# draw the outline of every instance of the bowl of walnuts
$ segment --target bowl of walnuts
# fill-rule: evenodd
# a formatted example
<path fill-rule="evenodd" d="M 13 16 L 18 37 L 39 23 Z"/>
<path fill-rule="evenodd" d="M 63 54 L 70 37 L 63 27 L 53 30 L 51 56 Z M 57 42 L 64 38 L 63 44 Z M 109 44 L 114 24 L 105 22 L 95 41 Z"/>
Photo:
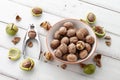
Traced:
<path fill-rule="evenodd" d="M 80 63 L 86 60 L 91 57 L 91 56 L 94 52 L 96 48 L 97 42 L 96 37 L 94 33 L 94 32 L 91 27 L 84 23 L 79 20 L 75 19 L 66 19 L 62 20 L 53 25 L 53 27 L 49 30 L 46 41 L 47 43 L 48 50 L 53 54 L 54 58 L 64 63 L 73 64 Z"/>

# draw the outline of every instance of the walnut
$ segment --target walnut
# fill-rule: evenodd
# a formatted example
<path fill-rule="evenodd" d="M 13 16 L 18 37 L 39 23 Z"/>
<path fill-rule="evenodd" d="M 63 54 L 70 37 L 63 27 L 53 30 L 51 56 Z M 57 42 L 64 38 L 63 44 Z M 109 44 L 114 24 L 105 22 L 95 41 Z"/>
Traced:
<path fill-rule="evenodd" d="M 76 37 L 70 37 L 70 43 L 72 43 L 76 44 L 78 42 L 78 38 Z"/>
<path fill-rule="evenodd" d="M 91 35 L 87 35 L 89 36 L 86 36 L 86 42 L 90 44 L 93 44 L 94 43 L 94 39 Z"/>
<path fill-rule="evenodd" d="M 45 29 L 45 30 L 49 30 L 52 26 L 51 25 L 48 21 L 45 21 L 43 22 L 39 25 Z"/>
<path fill-rule="evenodd" d="M 51 41 L 51 44 L 50 44 L 53 49 L 56 49 L 60 44 L 59 40 L 55 39 Z"/>
<path fill-rule="evenodd" d="M 21 21 L 22 18 L 18 15 L 16 17 L 16 21 Z"/>
<path fill-rule="evenodd" d="M 21 38 L 19 37 L 14 37 L 12 41 L 15 45 L 19 42 Z"/>
<path fill-rule="evenodd" d="M 72 54 L 76 53 L 76 48 L 75 44 L 71 43 L 70 45 L 69 43 L 68 49 L 69 53 L 73 53 Z"/>
<path fill-rule="evenodd" d="M 64 37 L 61 39 L 61 43 L 69 44 L 69 38 L 68 37 Z"/>
<path fill-rule="evenodd" d="M 68 48 L 66 44 L 64 43 L 62 43 L 59 47 L 60 51 L 64 54 L 66 54 L 68 52 Z"/>
<path fill-rule="evenodd" d="M 66 64 L 62 64 L 61 67 L 62 69 L 66 69 L 67 67 L 67 65 Z"/>
<path fill-rule="evenodd" d="M 90 52 L 92 48 L 90 44 L 86 43 L 85 44 L 85 49 L 89 52 Z"/>
<path fill-rule="evenodd" d="M 44 55 L 46 59 L 46 60 L 51 61 L 54 59 L 52 54 L 49 52 L 45 52 Z"/>
<path fill-rule="evenodd" d="M 63 54 L 62 53 L 58 47 L 57 51 L 56 49 L 54 53 L 56 57 L 61 58 Z"/>
<path fill-rule="evenodd" d="M 70 37 L 71 37 L 75 36 L 76 32 L 76 30 L 74 29 L 69 29 L 67 32 L 67 36 Z"/>
<path fill-rule="evenodd" d="M 88 54 L 87 50 L 82 50 L 84 51 L 81 51 L 79 55 L 81 59 L 83 59 L 87 57 L 88 55 Z"/>
<path fill-rule="evenodd" d="M 33 45 L 33 44 L 30 40 L 28 43 L 28 47 L 32 47 Z"/>
<path fill-rule="evenodd" d="M 56 31 L 54 35 L 54 38 L 60 40 L 61 38 L 61 34 L 60 36 L 59 31 Z"/>
<path fill-rule="evenodd" d="M 59 34 L 64 35 L 67 33 L 67 29 L 64 27 L 60 27 L 59 32 Z"/>
<path fill-rule="evenodd" d="M 93 61 L 97 63 L 95 64 L 99 67 L 103 66 L 101 64 L 101 54 L 97 54 L 96 56 L 95 54 Z"/>
<path fill-rule="evenodd" d="M 67 60 L 71 62 L 77 61 L 77 56 L 74 54 L 68 54 L 67 56 Z"/>
<path fill-rule="evenodd" d="M 34 39 L 36 36 L 36 32 L 34 30 L 30 30 L 28 33 L 29 38 Z"/>
<path fill-rule="evenodd" d="M 66 22 L 62 25 L 68 29 L 73 28 L 73 23 L 71 22 Z"/>
<path fill-rule="evenodd" d="M 83 50 L 85 47 L 85 43 L 82 41 L 78 41 L 76 44 L 76 48 L 79 50 Z"/>

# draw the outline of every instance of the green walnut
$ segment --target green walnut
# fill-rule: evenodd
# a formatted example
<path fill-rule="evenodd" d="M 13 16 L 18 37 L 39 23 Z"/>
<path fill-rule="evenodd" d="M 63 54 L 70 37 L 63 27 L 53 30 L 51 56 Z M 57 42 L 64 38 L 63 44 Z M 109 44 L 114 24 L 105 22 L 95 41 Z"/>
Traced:
<path fill-rule="evenodd" d="M 96 68 L 96 66 L 92 64 L 88 64 L 84 66 L 86 67 L 83 68 L 84 73 L 89 74 L 93 74 L 95 72 Z"/>
<path fill-rule="evenodd" d="M 6 27 L 6 33 L 9 35 L 13 36 L 18 32 L 18 28 L 15 24 L 11 23 L 9 23 Z"/>
<path fill-rule="evenodd" d="M 22 70 L 29 71 L 33 69 L 34 65 L 34 61 L 30 58 L 28 58 L 24 59 L 20 64 L 20 67 Z"/>
<path fill-rule="evenodd" d="M 39 7 L 34 7 L 32 10 L 32 15 L 37 17 L 41 16 L 42 12 L 43 12 L 41 8 Z"/>
<path fill-rule="evenodd" d="M 95 23 L 96 19 L 96 17 L 94 13 L 90 12 L 91 13 L 88 13 L 86 20 L 87 22 L 91 24 Z"/>
<path fill-rule="evenodd" d="M 8 53 L 8 58 L 11 60 L 17 60 L 21 57 L 20 56 L 21 51 L 17 48 L 10 48 L 9 52 Z"/>
<path fill-rule="evenodd" d="M 101 38 L 105 36 L 106 33 L 104 29 L 102 28 L 104 27 L 98 26 L 94 26 L 93 29 L 97 37 Z"/>

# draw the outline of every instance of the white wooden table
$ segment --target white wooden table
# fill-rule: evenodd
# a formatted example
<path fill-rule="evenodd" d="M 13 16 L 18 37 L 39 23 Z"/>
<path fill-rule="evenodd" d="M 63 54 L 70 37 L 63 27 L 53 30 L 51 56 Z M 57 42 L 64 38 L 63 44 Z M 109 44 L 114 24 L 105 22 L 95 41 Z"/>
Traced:
<path fill-rule="evenodd" d="M 120 2 L 119 0 L 0 0 L 0 80 L 51 80 L 107 80 L 120 80 L 120 4 L 119 6 Z M 82 70 L 79 65 L 68 65 L 67 69 L 64 70 L 56 66 L 62 64 L 62 63 L 56 61 L 45 63 L 43 60 L 39 61 L 35 58 L 33 58 L 35 62 L 35 66 L 33 70 L 28 72 L 24 71 L 22 71 L 19 67 L 19 63 L 23 60 L 22 56 L 18 61 L 10 61 L 8 58 L 8 49 L 12 47 L 16 47 L 20 49 L 22 48 L 22 44 L 23 40 L 26 30 L 29 25 L 30 24 L 34 24 L 36 25 L 40 35 L 42 43 L 43 49 L 43 51 L 48 51 L 46 45 L 46 37 L 47 31 L 40 27 L 39 26 L 42 21 L 49 21 L 52 25 L 60 20 L 64 19 L 65 18 L 76 18 L 78 19 L 83 18 L 83 20 L 88 12 L 92 12 L 96 14 L 97 18 L 97 23 L 95 24 L 103 26 L 106 30 L 108 36 L 109 34 L 112 38 L 112 43 L 111 47 L 107 47 L 105 44 L 105 40 L 103 39 L 98 39 L 98 43 L 96 52 L 99 53 L 103 54 L 102 59 L 102 68 L 97 68 L 95 74 L 91 75 L 87 75 L 82 72 Z M 16 36 L 20 36 L 21 37 L 21 41 L 16 45 L 14 45 L 11 41 L 13 37 L 8 36 L 5 31 L 6 25 L 9 23 L 15 23 L 18 27 L 19 25 L 19 31 Z M 44 11 L 42 16 L 38 18 L 32 16 L 31 13 L 31 8 L 35 6 L 40 6 L 43 10 Z M 22 21 L 18 22 L 16 22 L 15 18 L 17 14 L 21 16 L 22 17 Z M 34 46 L 34 49 L 27 51 L 30 53 L 37 51 Z M 92 58 L 85 62 L 87 63 L 91 63 Z"/>

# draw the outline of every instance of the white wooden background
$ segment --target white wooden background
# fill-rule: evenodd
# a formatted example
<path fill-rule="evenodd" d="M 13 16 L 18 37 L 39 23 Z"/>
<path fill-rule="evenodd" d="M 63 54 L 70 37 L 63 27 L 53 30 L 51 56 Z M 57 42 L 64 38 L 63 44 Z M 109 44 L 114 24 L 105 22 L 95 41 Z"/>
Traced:
<path fill-rule="evenodd" d="M 0 51 L 0 80 L 51 80 L 100 80 L 106 80 L 104 79 L 111 80 L 120 80 L 120 76 L 119 78 L 120 72 L 120 28 L 120 1 L 118 0 L 0 0 Z M 33 70 L 29 72 L 24 71 L 20 70 L 19 65 L 22 59 L 23 61 L 22 57 L 17 61 L 10 61 L 7 56 L 8 52 L 8 49 L 12 47 L 16 47 L 20 49 L 22 48 L 22 44 L 23 40 L 26 30 L 29 25 L 30 24 L 34 24 L 36 25 L 40 35 L 42 43 L 43 49 L 43 51 L 47 51 L 46 43 L 45 43 L 47 31 L 40 27 L 39 26 L 42 21 L 49 21 L 52 25 L 60 20 L 64 19 L 65 18 L 75 18 L 79 19 L 81 18 L 85 19 L 87 12 L 92 12 L 96 14 L 97 18 L 97 20 L 96 24 L 99 25 L 103 26 L 106 30 L 108 36 L 109 34 L 112 38 L 112 43 L 111 47 L 106 47 L 104 39 L 98 39 L 98 43 L 96 53 L 100 53 L 103 54 L 102 59 L 102 68 L 97 68 L 96 73 L 92 75 L 87 75 L 83 73 L 81 68 L 77 64 L 75 65 L 68 65 L 67 69 L 64 70 L 56 66 L 62 64 L 62 63 L 56 61 L 45 63 L 43 60 L 39 61 L 32 55 L 35 62 L 35 66 Z M 13 37 L 8 36 L 5 31 L 5 30 L 7 23 L 11 23 L 12 22 L 19 26 L 19 31 L 16 36 L 20 36 L 21 37 L 21 41 L 17 45 L 13 45 L 13 43 L 11 43 L 11 41 Z M 35 6 L 40 6 L 43 10 L 44 11 L 42 16 L 38 18 L 32 16 L 31 13 L 31 8 Z M 22 17 L 22 21 L 18 22 L 14 21 L 17 14 L 21 16 Z M 36 47 L 34 47 L 33 50 L 29 50 L 28 53 L 33 52 L 35 52 Z M 91 63 L 92 58 L 85 62 L 87 63 Z"/>

